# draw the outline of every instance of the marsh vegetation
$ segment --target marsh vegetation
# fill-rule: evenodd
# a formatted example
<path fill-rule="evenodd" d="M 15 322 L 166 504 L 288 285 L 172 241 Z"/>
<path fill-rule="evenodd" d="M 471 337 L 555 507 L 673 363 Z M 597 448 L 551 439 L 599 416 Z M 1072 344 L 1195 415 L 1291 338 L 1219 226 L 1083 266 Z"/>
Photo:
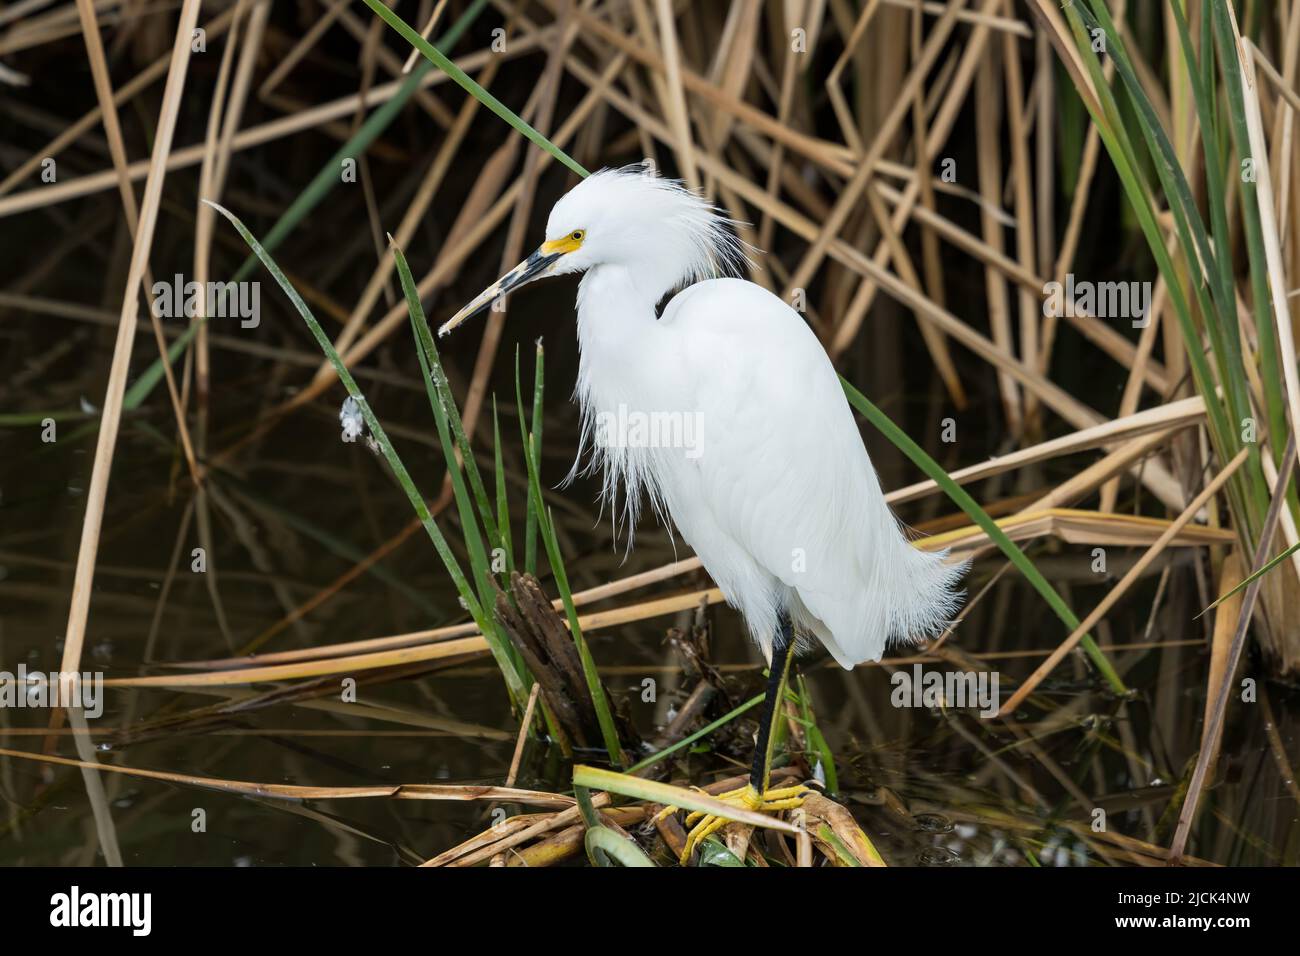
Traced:
<path fill-rule="evenodd" d="M 1293 478 L 1300 385 L 1291 315 L 1300 278 L 1300 150 L 1295 149 L 1300 5 L 1293 1 L 810 0 L 685 3 L 662 0 L 456 0 L 173 3 L 17 4 L 0 14 L 0 243 L 0 671 L 102 673 L 102 716 L 71 708 L 0 706 L 0 859 L 10 863 L 673 865 L 684 834 L 662 805 L 704 810 L 747 772 L 763 666 L 739 620 L 678 538 L 643 519 L 632 550 L 586 476 L 561 487 L 578 447 L 571 284 L 538 285 L 457 338 L 436 343 L 430 331 L 539 242 L 548 208 L 587 171 L 648 158 L 728 211 L 758 255 L 751 277 L 802 311 L 836 364 L 891 503 L 926 546 L 974 559 L 962 617 L 942 638 L 847 673 L 819 652 L 797 661 L 777 744 L 777 777 L 819 789 L 800 815 L 737 819 L 702 847 L 697 865 L 1025 865 L 1296 864 L 1300 510 Z M 993 708 L 910 691 L 929 674 L 997 678 Z"/>

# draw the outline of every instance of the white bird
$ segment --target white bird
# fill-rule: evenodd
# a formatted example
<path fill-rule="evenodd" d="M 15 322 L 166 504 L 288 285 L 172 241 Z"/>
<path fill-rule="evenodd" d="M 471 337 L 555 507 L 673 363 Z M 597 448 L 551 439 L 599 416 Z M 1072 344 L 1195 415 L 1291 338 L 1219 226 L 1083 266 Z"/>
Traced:
<path fill-rule="evenodd" d="M 659 178 L 648 163 L 592 174 L 555 203 L 541 247 L 440 328 L 443 335 L 500 296 L 542 276 L 584 272 L 577 293 L 577 331 L 580 359 L 576 394 L 583 420 L 582 445 L 603 472 L 603 497 L 615 506 L 620 489 L 629 530 L 644 494 L 661 518 L 669 517 L 733 607 L 741 612 L 752 637 L 772 665 L 750 787 L 734 796 L 747 807 L 775 810 L 797 805 L 803 790 L 769 791 L 770 729 L 795 641 L 820 641 L 843 668 L 879 658 L 889 643 L 919 641 L 944 629 L 961 601 L 958 584 L 966 566 L 914 547 L 889 509 L 836 372 L 819 341 L 800 315 L 773 293 L 748 280 L 715 277 L 745 264 L 745 250 L 724 214 L 675 181 Z M 707 816 L 692 832 L 683 862 L 695 844 L 720 824 Z M 680 289 L 659 315 L 656 306 L 671 290 Z"/>

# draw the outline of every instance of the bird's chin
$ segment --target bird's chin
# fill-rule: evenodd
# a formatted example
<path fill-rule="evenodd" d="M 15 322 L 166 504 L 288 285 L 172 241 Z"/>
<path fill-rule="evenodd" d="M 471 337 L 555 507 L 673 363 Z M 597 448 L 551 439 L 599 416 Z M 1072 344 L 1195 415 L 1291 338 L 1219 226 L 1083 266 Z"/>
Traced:
<path fill-rule="evenodd" d="M 557 262 L 547 273 L 548 276 L 561 276 L 579 273 L 587 270 L 592 264 L 582 260 L 577 260 L 569 261 L 573 257 L 567 256 Z"/>

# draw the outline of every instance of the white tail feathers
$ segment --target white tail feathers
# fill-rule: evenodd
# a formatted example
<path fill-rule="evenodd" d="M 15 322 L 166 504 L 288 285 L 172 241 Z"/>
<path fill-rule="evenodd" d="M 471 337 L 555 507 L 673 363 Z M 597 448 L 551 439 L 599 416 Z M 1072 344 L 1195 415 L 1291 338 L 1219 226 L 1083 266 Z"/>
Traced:
<path fill-rule="evenodd" d="M 889 606 L 891 613 L 888 643 L 918 643 L 938 635 L 950 625 L 961 605 L 965 592 L 959 585 L 969 567 L 969 560 L 948 562 L 948 551 L 924 552 L 908 542 L 903 563 L 907 573 L 901 576 L 899 592 Z"/>
<path fill-rule="evenodd" d="M 949 626 L 961 605 L 964 593 L 959 584 L 968 569 L 969 561 L 948 562 L 948 551 L 925 552 L 911 544 L 899 528 L 883 540 L 878 536 L 868 548 L 861 549 L 856 578 L 848 594 L 842 590 L 836 595 L 811 593 L 805 588 L 794 589 L 789 609 L 796 628 L 819 639 L 843 668 L 850 669 L 863 661 L 879 661 L 888 645 L 914 644 L 936 636 Z"/>

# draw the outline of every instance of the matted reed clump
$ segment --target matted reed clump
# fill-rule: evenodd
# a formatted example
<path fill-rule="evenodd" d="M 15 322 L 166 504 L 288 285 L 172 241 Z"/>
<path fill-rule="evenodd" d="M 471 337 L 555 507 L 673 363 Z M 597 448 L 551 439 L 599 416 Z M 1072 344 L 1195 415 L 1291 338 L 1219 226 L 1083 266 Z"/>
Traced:
<path fill-rule="evenodd" d="M 807 683 L 797 677 L 782 702 L 776 778 L 811 790 L 801 809 L 761 815 L 713 799 L 737 784 L 757 698 L 741 700 L 709 655 L 707 608 L 724 597 L 705 581 L 683 592 L 634 593 L 699 572 L 693 557 L 575 591 L 574 582 L 601 577 L 556 521 L 557 494 L 543 482 L 544 350 L 500 363 L 505 313 L 491 312 L 471 374 L 440 357 L 424 310 L 452 311 L 485 257 L 516 262 L 545 221 L 539 198 L 592 169 L 646 156 L 728 211 L 742 240 L 763 251 L 749 276 L 802 311 L 840 369 L 849 403 L 923 478 L 887 495 L 927 536 L 916 544 L 978 559 L 968 610 L 1012 577 L 1053 615 L 1054 633 L 1035 633 L 1034 667 L 999 701 L 992 757 L 1022 748 L 1067 790 L 1071 809 L 1041 826 L 983 805 L 956 819 L 997 820 L 1017 862 L 1040 863 L 1063 834 L 1110 862 L 1184 862 L 1245 667 L 1288 681 L 1300 671 L 1300 507 L 1294 479 L 1300 387 L 1290 309 L 1300 278 L 1300 151 L 1294 149 L 1300 3 L 1005 0 L 673 4 L 667 0 L 504 0 L 324 8 L 323 20 L 298 30 L 257 0 L 208 10 L 186 0 L 159 32 L 157 18 L 104 48 L 95 14 L 67 4 L 0 15 L 0 55 L 22 57 L 82 29 L 99 107 L 0 181 L 0 216 L 41 209 L 116 186 L 123 195 L 125 288 L 103 410 L 53 412 L 98 430 L 61 669 L 82 670 L 99 541 L 119 431 L 152 404 L 172 414 L 174 439 L 149 426 L 208 546 L 211 507 L 259 501 L 239 475 L 242 454 L 294 416 L 339 405 L 345 440 L 365 440 L 415 513 L 408 527 L 370 555 L 318 532 L 353 570 L 238 643 L 209 582 L 229 656 L 109 685 L 180 690 L 270 684 L 274 689 L 192 711 L 165 709 L 114 734 L 118 749 L 287 700 L 322 702 L 342 678 L 382 683 L 491 659 L 512 713 L 512 730 L 472 729 L 515 741 L 514 761 L 501 785 L 289 786 L 185 775 L 6 749 L 7 755 L 271 798 L 481 800 L 493 823 L 459 844 L 414 855 L 429 865 L 668 865 L 682 852 L 686 831 L 665 806 L 731 820 L 701 845 L 697 865 L 882 865 L 884 860 L 853 815 Z M 1152 624 L 1126 652 L 1114 638 L 1116 609 L 1151 594 L 1148 620 L 1167 613 L 1209 657 L 1199 742 L 1135 837 L 1090 829 L 1078 785 L 1035 742 L 1062 727 L 1098 727 L 1054 696 L 1065 669 L 1125 710 Z M 213 352 L 235 347 L 202 300 L 170 337 L 155 309 L 147 317 L 158 350 L 130 374 L 142 287 L 151 288 L 157 229 L 174 218 L 192 233 L 195 282 L 270 275 L 326 359 L 249 419 L 212 428 Z M 380 559 L 423 528 L 459 601 L 459 620 L 433 629 L 287 647 L 283 636 L 362 576 L 386 574 Z M 621 690 L 607 688 L 585 633 L 691 613 L 695 630 L 674 632 L 686 689 L 667 727 L 637 726 Z M 443 484 L 427 498 L 366 395 L 371 383 L 400 379 L 426 395 Z M 363 240 L 349 247 L 347 299 L 310 272 L 286 274 L 340 186 L 362 177 L 365 221 L 329 225 Z M 255 193 L 236 162 L 246 150 L 305 129 L 323 133 L 331 150 L 315 175 L 268 176 Z M 1067 547 L 1127 557 L 1089 610 L 1047 568 Z M 115 103 L 165 76 L 148 164 L 130 168 Z M 113 176 L 72 176 L 35 188 L 43 164 L 101 122 Z M 315 103 L 292 76 L 306 64 L 342 64 L 361 75 L 357 94 Z M 992 672 L 978 642 L 953 629 L 918 652 L 952 669 Z M 543 791 L 515 786 L 528 747 L 561 754 L 564 785 Z M 426 156 L 396 145 L 397 118 L 436 131 Z M 881 408 L 920 380 L 933 381 L 926 410 Z M 395 159 L 423 169 L 398 189 L 366 165 Z M 152 60 L 136 80 L 116 81 L 127 41 Z M 68 314 L 17 285 L 0 306 Z M 1144 766 L 1132 742 L 1099 730 L 1091 743 Z M 968 453 L 954 437 L 990 423 L 992 454 Z M 920 825 L 883 787 L 874 796 L 899 827 Z M 250 126 L 242 113 L 252 91 L 278 118 Z M 417 280 L 403 251 L 433 246 L 430 268 Z M 386 579 L 396 592 L 431 620 L 428 595 Z M 1292 780 L 1285 742 L 1269 740 L 1279 776 Z M 15 429 L 52 418 L 25 410 L 0 420 Z M 912 347 L 880 315 L 916 322 Z M 172 187 L 185 165 L 197 165 L 197 189 Z M 1166 605 L 1176 577 L 1192 614 Z M 499 364 L 515 388 L 498 409 Z M 195 147 L 173 143 L 177 130 L 200 131 Z M 1097 250 L 1123 249 L 1124 273 Z"/>

